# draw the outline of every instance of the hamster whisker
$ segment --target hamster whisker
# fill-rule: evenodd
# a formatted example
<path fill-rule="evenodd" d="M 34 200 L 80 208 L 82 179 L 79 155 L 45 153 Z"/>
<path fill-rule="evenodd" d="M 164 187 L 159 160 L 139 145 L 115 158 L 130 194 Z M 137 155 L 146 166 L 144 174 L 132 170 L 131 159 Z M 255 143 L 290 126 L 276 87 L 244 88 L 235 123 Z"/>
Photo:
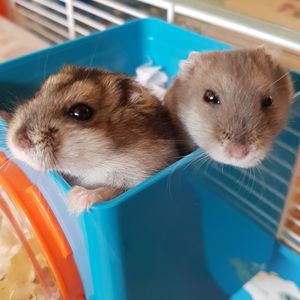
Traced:
<path fill-rule="evenodd" d="M 208 173 L 209 167 L 211 167 L 213 161 L 209 156 L 206 162 L 205 160 L 205 165 L 203 162 L 203 169 L 206 174 Z"/>
<path fill-rule="evenodd" d="M 200 166 L 199 167 L 198 169 L 203 165 L 207 158 L 208 159 L 209 159 L 209 155 L 205 152 L 202 152 L 199 157 L 194 158 L 185 166 L 183 170 L 185 171 L 187 169 L 192 165 L 196 167 Z M 199 164 L 200 163 L 202 164 Z"/>
<path fill-rule="evenodd" d="M 177 165 L 172 167 L 172 171 L 170 173 L 167 177 L 167 181 L 166 186 L 169 197 L 170 196 L 173 201 L 174 199 L 172 192 L 172 184 L 174 184 L 174 182 L 173 178 L 175 174 L 176 172 L 177 174 L 178 168 L 179 166 Z M 181 182 L 180 180 L 180 182 L 179 185 Z M 182 178 L 181 176 L 180 178 Z M 177 187 L 177 184 L 176 185 Z"/>
<path fill-rule="evenodd" d="M 255 184 L 256 176 L 254 169 L 254 167 L 250 167 L 245 169 L 247 177 L 248 177 L 248 183 L 247 187 L 250 192 L 253 190 Z"/>
<path fill-rule="evenodd" d="M 255 172 L 253 168 L 248 168 L 248 173 L 247 171 L 248 175 L 247 173 L 249 180 L 249 189 L 251 192 L 254 188 L 255 180 Z"/>
<path fill-rule="evenodd" d="M 267 187 L 266 179 L 265 181 L 265 176 L 263 175 L 261 167 L 261 163 L 259 164 L 258 165 L 254 167 L 255 173 L 256 174 L 258 174 L 259 178 L 258 176 L 258 181 L 260 184 L 261 185 L 265 187 L 266 185 Z"/>
<path fill-rule="evenodd" d="M 257 181 L 256 176 L 256 167 L 258 166 L 255 166 L 250 168 L 249 167 L 250 179 L 252 179 L 252 183 L 249 187 L 251 192 L 252 191 L 255 190 L 254 188 Z"/>
<path fill-rule="evenodd" d="M 273 87 L 273 91 L 277 91 L 281 89 L 289 86 L 289 84 L 282 84 L 280 85 L 276 85 L 274 89 Z"/>
<path fill-rule="evenodd" d="M 101 43 L 99 42 L 100 40 L 100 36 L 96 39 L 95 43 L 96 41 L 96 45 L 90 58 L 89 65 L 91 68 L 93 63 L 93 62 L 97 52 L 98 48 Z"/>
<path fill-rule="evenodd" d="M 265 180 L 265 176 L 263 174 L 262 165 L 261 163 L 254 167 L 253 167 L 255 174 L 259 174 L 259 179 L 255 182 L 259 182 L 258 183 L 255 188 L 256 189 L 258 189 L 258 187 L 262 188 L 259 190 L 255 192 L 257 192 L 262 195 L 264 195 L 263 194 L 265 190 L 267 185 Z"/>
<path fill-rule="evenodd" d="M 50 52 L 53 50 L 50 48 L 47 53 L 45 61 L 43 68 L 43 80 L 47 79 L 46 78 L 46 72 L 48 61 L 50 54 Z"/>
<path fill-rule="evenodd" d="M 2 164 L 0 168 L 2 169 L 3 167 L 7 166 L 7 165 L 9 162 L 9 160 L 6 161 Z"/>
<path fill-rule="evenodd" d="M 200 157 L 197 159 L 196 160 L 193 167 L 195 168 L 196 172 L 199 172 L 201 168 L 205 165 L 211 160 L 208 154 L 204 153 L 206 154 L 201 157 Z"/>
<path fill-rule="evenodd" d="M 271 83 L 269 87 L 273 86 L 274 85 L 281 80 L 290 74 L 290 72 L 288 71 L 279 78 L 273 82 Z"/>
<path fill-rule="evenodd" d="M 1 167 L 1 170 L 2 168 L 4 172 L 6 172 L 9 166 L 9 160 L 8 160 L 6 161 L 5 161 Z"/>
<path fill-rule="evenodd" d="M 240 174 L 237 180 L 237 184 L 238 188 L 237 191 L 240 192 L 241 188 L 246 185 L 245 184 L 247 169 L 242 169 L 236 168 L 241 172 L 239 172 Z"/>

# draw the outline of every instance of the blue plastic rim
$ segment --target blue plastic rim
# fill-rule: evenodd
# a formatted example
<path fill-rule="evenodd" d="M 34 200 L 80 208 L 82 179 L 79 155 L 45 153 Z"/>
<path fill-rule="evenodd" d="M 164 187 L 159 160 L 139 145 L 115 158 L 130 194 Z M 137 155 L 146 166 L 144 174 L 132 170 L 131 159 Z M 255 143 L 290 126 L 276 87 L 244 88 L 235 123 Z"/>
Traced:
<path fill-rule="evenodd" d="M 280 136 L 272 152 L 274 159 L 268 159 L 257 175 L 258 181 L 251 181 L 250 174 L 245 174 L 240 170 L 215 164 L 206 166 L 197 164 L 200 150 L 182 159 L 114 200 L 94 206 L 90 213 L 85 213 L 77 220 L 67 215 L 65 193 L 70 187 L 56 174 L 45 175 L 37 184 L 47 199 L 69 240 L 80 270 L 88 299 L 121 300 L 217 300 L 228 299 L 238 291 L 258 270 L 265 269 L 278 272 L 287 279 L 295 280 L 299 285 L 299 263 L 298 256 L 279 244 L 274 237 L 291 174 L 291 167 L 286 168 L 279 161 L 283 159 L 288 166 L 292 166 L 295 159 L 294 151 L 299 146 L 299 137 L 285 130 Z M 0 65 L 0 90 L 3 108 L 8 109 L 34 94 L 44 80 L 65 64 L 72 64 L 99 67 L 134 75 L 137 67 L 152 60 L 155 65 L 162 66 L 171 78 L 176 75 L 179 61 L 186 58 L 191 51 L 227 50 L 230 46 L 155 19 L 147 19 L 134 22 L 25 56 Z M 299 133 L 300 112 L 299 104 L 296 100 L 290 126 Z M 19 164 L 33 181 L 36 174 L 26 166 Z M 293 73 L 296 90 L 300 90 L 300 75 Z M 283 173 L 283 182 L 269 173 Z"/>

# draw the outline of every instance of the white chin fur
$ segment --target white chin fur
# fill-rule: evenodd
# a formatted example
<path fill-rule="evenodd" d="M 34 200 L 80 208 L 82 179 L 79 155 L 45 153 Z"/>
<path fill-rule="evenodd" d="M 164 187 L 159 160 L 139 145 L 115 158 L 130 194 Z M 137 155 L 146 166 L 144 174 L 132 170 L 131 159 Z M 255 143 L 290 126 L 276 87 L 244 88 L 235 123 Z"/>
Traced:
<path fill-rule="evenodd" d="M 226 154 L 225 150 L 220 147 L 219 149 L 214 149 L 213 151 L 209 151 L 207 152 L 210 157 L 214 160 L 220 162 L 224 164 L 235 166 L 241 168 L 247 168 L 254 167 L 260 164 L 263 159 L 264 159 L 266 155 L 266 151 L 251 149 L 249 153 L 245 158 L 239 159 L 231 158 Z"/>
<path fill-rule="evenodd" d="M 242 159 L 229 159 L 227 158 L 225 159 L 221 158 L 212 156 L 214 155 L 209 154 L 214 160 L 224 164 L 235 166 L 241 168 L 248 168 L 257 166 L 262 160 L 262 159 L 257 158 L 250 160 L 246 158 Z"/>

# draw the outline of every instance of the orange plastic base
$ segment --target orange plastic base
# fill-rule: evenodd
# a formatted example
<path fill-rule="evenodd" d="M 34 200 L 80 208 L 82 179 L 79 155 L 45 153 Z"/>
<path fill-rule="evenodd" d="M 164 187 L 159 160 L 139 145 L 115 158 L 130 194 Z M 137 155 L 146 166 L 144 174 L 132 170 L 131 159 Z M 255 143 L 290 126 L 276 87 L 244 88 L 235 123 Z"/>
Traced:
<path fill-rule="evenodd" d="M 55 278 L 63 299 L 70 300 L 75 300 L 84 299 L 84 291 L 78 270 L 72 254 L 72 251 L 54 215 L 47 204 L 44 198 L 36 186 L 32 183 L 18 166 L 7 158 L 1 151 L 0 153 L 0 183 L 14 203 L 26 216 L 32 227 L 36 239 L 46 258 Z"/>
<path fill-rule="evenodd" d="M 5 16 L 7 16 L 7 8 L 6 4 L 4 0 L 1 0 L 0 3 L 0 15 Z"/>

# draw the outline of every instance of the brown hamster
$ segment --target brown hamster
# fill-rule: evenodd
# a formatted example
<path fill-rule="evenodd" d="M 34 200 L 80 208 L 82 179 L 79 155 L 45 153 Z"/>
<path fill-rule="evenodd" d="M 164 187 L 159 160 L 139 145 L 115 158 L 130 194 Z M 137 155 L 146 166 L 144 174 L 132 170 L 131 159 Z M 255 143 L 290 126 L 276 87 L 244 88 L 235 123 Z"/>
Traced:
<path fill-rule="evenodd" d="M 125 190 L 138 184 L 146 178 L 174 161 L 179 155 L 176 143 L 177 138 L 167 109 L 143 87 L 133 79 L 121 74 L 109 72 L 100 69 L 66 66 L 58 73 L 48 78 L 33 98 L 18 107 L 9 123 L 7 139 L 10 150 L 16 158 L 25 162 L 32 167 L 39 170 L 55 170 L 74 178 L 79 187 L 73 187 L 70 196 L 70 207 L 77 212 L 87 209 L 95 202 L 108 200 Z"/>
<path fill-rule="evenodd" d="M 188 59 L 181 64 L 181 69 L 177 78 L 167 93 L 164 100 L 174 119 L 180 123 L 187 139 L 192 146 L 200 146 L 213 159 L 222 163 L 244 168 L 256 166 L 263 160 L 271 146 L 274 139 L 286 124 L 290 107 L 293 97 L 293 90 L 291 78 L 287 70 L 280 65 L 273 56 L 262 47 L 252 49 L 246 49 L 230 51 L 200 53 L 192 52 Z"/>

